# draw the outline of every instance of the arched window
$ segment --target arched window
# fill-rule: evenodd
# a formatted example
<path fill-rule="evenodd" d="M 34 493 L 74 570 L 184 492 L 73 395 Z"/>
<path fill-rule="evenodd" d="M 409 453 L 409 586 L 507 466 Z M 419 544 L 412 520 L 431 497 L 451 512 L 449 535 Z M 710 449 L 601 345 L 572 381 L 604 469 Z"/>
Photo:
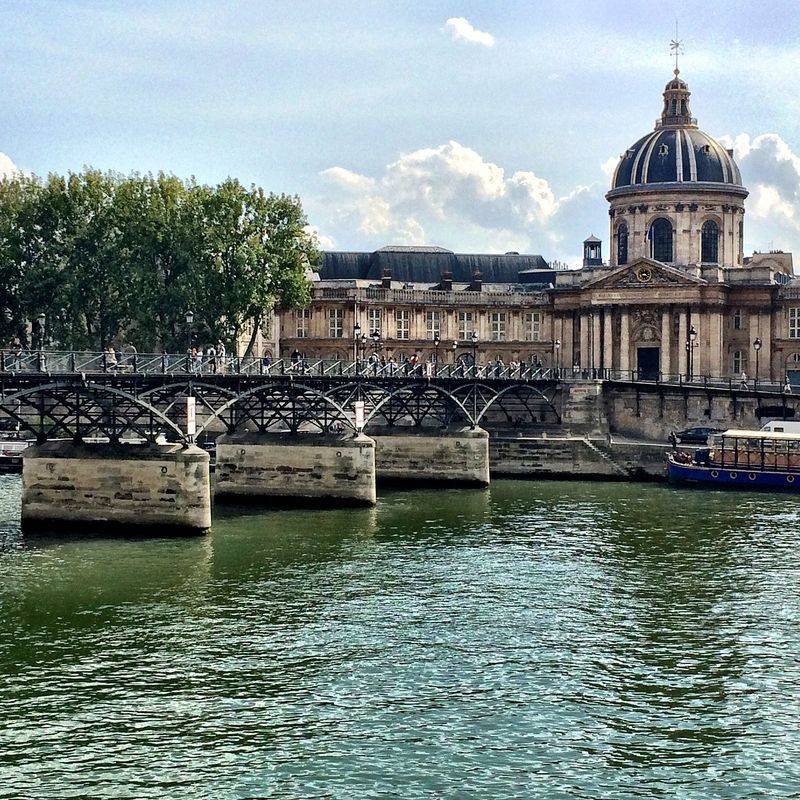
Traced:
<path fill-rule="evenodd" d="M 701 240 L 701 263 L 712 264 L 718 263 L 718 252 L 719 228 L 716 222 L 712 220 L 708 220 L 702 225 Z"/>
<path fill-rule="evenodd" d="M 628 258 L 628 225 L 623 221 L 617 228 L 617 265 L 623 265 L 627 264 Z"/>
<path fill-rule="evenodd" d="M 666 263 L 673 263 L 673 230 L 671 222 L 667 219 L 663 218 L 657 218 L 650 226 L 649 236 L 651 245 L 651 253 L 653 258 L 658 261 Z"/>

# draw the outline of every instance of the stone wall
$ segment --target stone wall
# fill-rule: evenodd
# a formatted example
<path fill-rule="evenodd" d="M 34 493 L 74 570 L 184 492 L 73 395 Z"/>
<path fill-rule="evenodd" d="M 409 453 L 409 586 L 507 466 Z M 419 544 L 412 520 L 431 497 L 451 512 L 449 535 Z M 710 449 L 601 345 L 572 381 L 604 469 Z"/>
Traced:
<path fill-rule="evenodd" d="M 754 396 L 726 393 L 706 392 L 701 389 L 662 388 L 660 392 L 653 387 L 637 392 L 635 388 L 605 386 L 605 410 L 611 432 L 644 438 L 665 441 L 672 431 L 698 425 L 725 428 L 759 429 L 770 417 L 757 415 L 758 408 L 764 411 L 766 406 L 781 406 L 784 398 L 758 399 Z M 793 408 L 796 401 L 792 396 L 785 398 L 788 408 Z"/>
<path fill-rule="evenodd" d="M 215 497 L 232 499 L 300 501 L 317 505 L 373 505 L 376 501 L 375 476 L 375 443 L 367 436 L 331 436 L 314 433 L 286 434 L 266 434 L 238 433 L 218 437 L 215 482 Z"/>
<path fill-rule="evenodd" d="M 211 525 L 208 453 L 198 448 L 178 445 L 148 445 L 74 444 L 63 441 L 53 441 L 27 448 L 23 455 L 22 523 L 24 527 L 46 529 L 66 528 L 79 534 L 89 528 L 103 532 L 118 529 L 129 529 L 156 534 L 177 532 L 186 533 L 206 531 Z"/>
<path fill-rule="evenodd" d="M 577 477 L 620 480 L 629 479 L 666 479 L 665 456 L 669 446 L 657 443 L 610 443 L 600 440 L 592 440 L 582 437 L 549 437 L 544 438 L 494 437 L 490 440 L 490 463 L 492 476 L 531 478 L 538 477 L 568 479 Z"/>
<path fill-rule="evenodd" d="M 484 430 L 467 428 L 443 430 L 421 430 L 394 428 L 370 432 L 376 443 L 376 467 L 377 477 L 388 481 L 437 482 L 471 485 L 489 485 L 489 434 Z"/>

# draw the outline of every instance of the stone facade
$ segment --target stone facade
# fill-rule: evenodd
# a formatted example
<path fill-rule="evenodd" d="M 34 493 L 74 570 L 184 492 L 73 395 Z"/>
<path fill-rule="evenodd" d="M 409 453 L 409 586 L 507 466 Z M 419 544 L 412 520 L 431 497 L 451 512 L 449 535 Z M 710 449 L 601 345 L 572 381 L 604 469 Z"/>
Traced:
<path fill-rule="evenodd" d="M 279 353 L 285 358 L 296 352 L 311 358 L 353 359 L 376 354 L 401 361 L 412 356 L 441 362 L 517 360 L 580 372 L 599 370 L 640 377 L 741 377 L 783 383 L 787 376 L 800 385 L 800 281 L 795 281 L 791 254 L 778 251 L 744 257 L 744 213 L 747 194 L 731 152 L 699 128 L 689 108 L 689 88 L 677 73 L 665 87 L 663 111 L 655 127 L 622 154 L 608 193 L 611 253 L 607 264 L 602 261 L 600 240 L 591 236 L 584 244 L 584 267 L 576 270 L 548 269 L 541 256 L 455 254 L 440 248 L 384 248 L 374 253 L 326 253 L 307 309 L 279 312 Z"/>

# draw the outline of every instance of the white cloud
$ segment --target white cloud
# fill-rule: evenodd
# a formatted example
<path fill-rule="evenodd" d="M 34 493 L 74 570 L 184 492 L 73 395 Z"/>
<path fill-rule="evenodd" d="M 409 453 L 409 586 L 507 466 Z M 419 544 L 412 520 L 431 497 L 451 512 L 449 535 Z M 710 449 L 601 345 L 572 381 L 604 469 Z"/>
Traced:
<path fill-rule="evenodd" d="M 331 237 L 321 233 L 317 226 L 309 224 L 305 226 L 305 231 L 310 235 L 315 236 L 319 247 L 325 250 L 335 249 L 336 245 L 335 240 Z"/>
<path fill-rule="evenodd" d="M 464 41 L 470 43 L 478 44 L 487 47 L 493 47 L 495 43 L 495 38 L 490 33 L 476 29 L 465 17 L 454 17 L 448 19 L 445 24 L 450 31 L 454 41 Z"/>
<path fill-rule="evenodd" d="M 600 165 L 601 171 L 610 179 L 613 175 L 620 158 L 612 156 L 610 157 Z"/>
<path fill-rule="evenodd" d="M 390 244 L 437 244 L 464 251 L 504 252 L 510 250 L 542 253 L 546 257 L 577 263 L 580 258 L 580 243 L 591 230 L 603 225 L 606 218 L 603 197 L 604 185 L 580 186 L 559 199 L 547 180 L 530 170 L 518 170 L 510 174 L 502 167 L 482 157 L 478 152 L 455 141 L 433 147 L 423 148 L 400 156 L 375 177 L 364 175 L 342 167 L 332 167 L 320 173 L 327 183 L 326 198 L 310 205 L 326 230 L 333 230 L 338 238 L 351 240 L 355 234 L 361 246 L 367 248 Z"/>
<path fill-rule="evenodd" d="M 12 176 L 19 173 L 19 170 L 9 157 L 0 151 L 0 179 Z"/>
<path fill-rule="evenodd" d="M 719 139 L 725 146 L 734 150 L 734 155 L 740 168 L 744 185 L 749 189 L 750 194 L 746 202 L 745 228 L 746 250 L 782 249 L 800 254 L 800 158 L 779 134 L 768 133 L 752 136 L 744 132 L 735 136 L 724 136 Z"/>

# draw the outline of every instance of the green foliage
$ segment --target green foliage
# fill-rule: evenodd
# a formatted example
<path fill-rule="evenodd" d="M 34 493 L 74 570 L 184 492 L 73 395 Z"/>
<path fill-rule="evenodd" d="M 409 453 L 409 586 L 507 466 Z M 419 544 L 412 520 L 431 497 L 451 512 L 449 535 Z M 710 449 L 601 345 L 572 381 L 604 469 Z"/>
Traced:
<path fill-rule="evenodd" d="M 5 341 L 16 335 L 25 343 L 38 315 L 45 314 L 47 341 L 63 349 L 102 348 L 111 343 L 130 342 L 141 351 L 163 347 L 172 351 L 186 347 L 186 309 L 193 310 L 195 342 L 229 340 L 231 331 L 257 330 L 266 310 L 276 307 L 299 307 L 309 302 L 308 268 L 316 263 L 320 255 L 297 197 L 268 194 L 229 178 L 214 188 L 164 174 L 123 176 L 86 169 L 79 173 L 40 179 L 21 175 L 0 181 L 0 337 Z"/>

